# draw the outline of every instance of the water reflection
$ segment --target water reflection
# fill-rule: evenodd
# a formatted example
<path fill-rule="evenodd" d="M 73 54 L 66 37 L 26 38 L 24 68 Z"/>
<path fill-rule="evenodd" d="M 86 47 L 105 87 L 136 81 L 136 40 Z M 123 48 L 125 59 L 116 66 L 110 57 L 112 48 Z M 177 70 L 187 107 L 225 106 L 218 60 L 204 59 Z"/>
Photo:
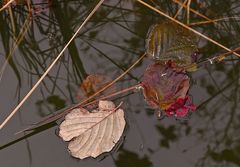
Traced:
<path fill-rule="evenodd" d="M 152 164 L 150 160 L 149 160 L 147 156 L 141 157 L 139 157 L 139 155 L 137 153 L 131 152 L 127 150 L 122 149 L 119 154 L 118 158 L 116 161 L 115 160 L 116 166 L 120 167 L 131 166 L 148 167 L 152 166 Z"/>
<path fill-rule="evenodd" d="M 123 98 L 129 117 L 135 120 L 135 123 L 130 122 L 130 127 L 125 142 L 118 152 L 113 154 L 115 161 L 110 158 L 104 159 L 100 162 L 90 161 L 75 161 L 69 157 L 66 147 L 54 134 L 55 128 L 41 131 L 28 138 L 32 157 L 32 166 L 77 166 L 81 165 L 90 166 L 122 166 L 131 163 L 146 166 L 157 166 L 161 165 L 168 166 L 178 165 L 183 166 L 239 166 L 240 153 L 239 148 L 240 137 L 238 131 L 240 126 L 239 103 L 239 59 L 231 54 L 222 63 L 210 65 L 206 64 L 191 75 L 193 81 L 190 93 L 193 97 L 194 103 L 198 104 L 198 110 L 187 123 L 183 124 L 173 119 L 158 120 L 151 114 L 147 113 L 147 107 L 142 97 L 136 94 Z M 48 75 L 39 88 L 21 110 L 23 123 L 27 124 L 38 121 L 41 117 L 49 114 L 76 101 L 76 92 L 81 82 L 88 74 L 98 72 L 113 78 L 118 75 L 131 64 L 144 50 L 144 42 L 147 31 L 150 26 L 163 20 L 161 16 L 138 4 L 130 1 L 111 1 L 104 4 L 95 16 L 78 36 L 65 53 L 63 58 Z M 48 9 L 30 16 L 27 6 L 19 5 L 12 8 L 14 24 L 11 20 L 9 9 L 2 11 L 0 16 L 1 54 L 1 67 L 9 56 L 8 65 L 4 71 L 1 82 L 1 106 L 3 106 L 1 114 L 1 122 L 18 101 L 14 96 L 17 89 L 19 98 L 23 96 L 42 74 L 60 51 L 78 26 L 89 12 L 95 6 L 95 1 L 70 1 L 58 2 L 54 1 Z M 214 23 L 195 25 L 194 28 L 232 49 L 239 47 L 239 1 L 192 1 L 191 7 L 201 13 L 212 19 L 231 17 L 236 17 Z M 28 156 L 24 142 L 18 140 L 1 148 L 1 162 L 6 166 L 30 166 L 27 160 Z M 151 63 L 150 60 L 146 60 L 137 67 L 122 81 L 118 83 L 119 88 L 128 87 L 140 79 L 147 65 Z M 198 45 L 202 54 L 202 60 L 218 55 L 224 51 L 218 47 L 204 40 L 200 40 Z M 12 134 L 23 127 L 18 119 L 14 119 L 1 133 L 1 146 L 15 138 Z M 170 2 L 158 0 L 153 2 L 162 10 L 174 17 L 179 7 L 174 1 Z M 204 19 L 191 12 L 190 23 L 196 23 Z M 184 8 L 177 18 L 185 23 L 186 17 L 186 11 Z M 140 135 L 146 139 L 143 151 L 139 151 L 139 147 L 142 143 Z M 14 162 L 8 157 L 16 157 Z M 135 127 L 139 126 L 140 132 Z"/>

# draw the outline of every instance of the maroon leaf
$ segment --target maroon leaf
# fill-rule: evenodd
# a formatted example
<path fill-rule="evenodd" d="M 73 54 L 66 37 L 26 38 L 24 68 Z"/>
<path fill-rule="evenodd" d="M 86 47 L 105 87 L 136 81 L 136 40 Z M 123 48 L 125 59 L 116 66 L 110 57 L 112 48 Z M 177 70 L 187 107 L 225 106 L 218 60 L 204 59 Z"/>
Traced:
<path fill-rule="evenodd" d="M 192 102 L 189 96 L 184 97 L 186 98 L 178 98 L 176 102 L 169 107 L 169 108 L 165 110 L 166 115 L 169 116 L 186 117 L 190 110 L 191 111 L 193 112 L 196 111 L 196 107 Z"/>
<path fill-rule="evenodd" d="M 172 67 L 171 62 L 166 63 L 159 62 L 150 65 L 146 70 L 142 81 L 142 85 L 144 89 L 144 95 L 147 102 L 151 107 L 156 109 L 158 108 L 164 110 L 168 116 L 176 115 L 179 116 L 184 116 L 188 113 L 189 109 L 195 110 L 196 107 L 192 104 L 190 98 L 186 96 L 189 89 L 189 83 L 190 79 L 189 78 L 184 70 L 176 69 Z"/>

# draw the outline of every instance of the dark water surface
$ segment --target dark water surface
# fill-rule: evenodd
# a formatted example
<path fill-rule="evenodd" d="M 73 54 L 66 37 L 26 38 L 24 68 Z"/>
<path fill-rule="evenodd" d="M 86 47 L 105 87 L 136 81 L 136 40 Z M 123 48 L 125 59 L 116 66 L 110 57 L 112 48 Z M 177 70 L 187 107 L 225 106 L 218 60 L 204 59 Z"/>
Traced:
<path fill-rule="evenodd" d="M 142 93 L 136 93 L 117 100 L 124 102 L 123 106 L 128 124 L 122 144 L 118 150 L 94 160 L 92 159 L 78 160 L 71 157 L 67 150 L 67 143 L 63 142 L 56 134 L 57 126 L 52 125 L 47 129 L 37 133 L 26 139 L 7 144 L 18 137 L 15 133 L 32 123 L 37 122 L 46 116 L 62 108 L 77 102 L 76 96 L 80 83 L 88 74 L 97 73 L 102 74 L 115 78 L 136 61 L 145 50 L 144 45 L 145 37 L 149 27 L 166 19 L 136 2 L 124 0 L 120 1 L 115 0 L 105 2 L 68 48 L 61 59 L 54 67 L 49 74 L 21 108 L 20 112 L 16 114 L 0 132 L 0 164 L 5 167 L 26 166 L 38 167 L 91 166 L 105 167 L 110 166 L 135 166 L 142 167 L 155 166 L 182 167 L 203 166 L 240 166 L 240 148 L 239 73 L 240 69 L 239 58 L 230 54 L 223 62 L 214 64 L 207 63 L 195 72 L 189 74 L 192 80 L 191 87 L 189 92 L 198 108 L 188 121 L 181 123 L 173 118 L 157 119 L 152 109 L 145 103 Z M 39 78 L 61 50 L 90 11 L 98 1 L 89 0 L 87 1 L 55 1 L 49 4 L 44 1 L 33 1 L 35 12 L 29 19 L 26 5 L 22 4 L 12 7 L 13 25 L 11 22 L 9 10 L 5 10 L 0 13 L 0 63 L 2 68 L 8 54 L 11 53 L 12 57 L 5 69 L 0 82 L 0 104 L 1 108 L 0 117 L 1 122 L 19 102 Z M 240 36 L 239 13 L 240 1 L 233 1 L 198 0 L 192 2 L 191 7 L 201 13 L 212 19 L 226 18 L 214 24 L 201 24 L 193 27 L 193 28 L 232 49 L 239 47 L 240 43 Z M 123 89 L 139 82 L 145 69 L 152 61 L 146 58 L 138 65 L 122 80 L 117 85 L 119 89 Z M 201 53 L 201 61 L 225 52 L 224 50 L 200 38 L 199 43 L 199 49 Z M 179 6 L 172 1 L 159 0 L 154 2 L 162 10 L 172 16 L 176 13 Z M 205 21 L 200 17 L 191 12 L 190 23 Z M 24 34 L 24 38 L 20 38 L 20 43 L 13 52 L 13 44 L 19 33 Z M 186 9 L 176 19 L 186 23 Z"/>

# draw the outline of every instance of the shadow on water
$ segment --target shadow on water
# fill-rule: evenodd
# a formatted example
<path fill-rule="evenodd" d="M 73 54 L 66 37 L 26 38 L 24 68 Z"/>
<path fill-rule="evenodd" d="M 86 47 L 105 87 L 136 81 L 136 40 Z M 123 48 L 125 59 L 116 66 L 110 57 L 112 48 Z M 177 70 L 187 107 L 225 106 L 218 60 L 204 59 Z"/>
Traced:
<path fill-rule="evenodd" d="M 19 142 L 23 140 L 25 140 L 30 137 L 36 134 L 41 133 L 41 132 L 53 127 L 57 125 L 56 124 L 55 122 L 51 123 L 50 123 L 43 126 L 39 128 L 36 128 L 34 131 L 25 133 L 22 135 L 18 135 L 22 137 L 17 137 L 19 138 L 15 139 L 12 141 L 6 144 L 1 146 L 0 149 L 1 150 L 6 148 Z"/>
<path fill-rule="evenodd" d="M 4 134 L 0 133 L 1 142 L 0 162 L 5 166 L 77 166 L 81 165 L 90 166 L 157 166 L 161 165 L 166 166 L 240 166 L 240 136 L 238 130 L 240 126 L 239 99 L 239 73 L 240 69 L 238 57 L 230 54 L 222 62 L 213 64 L 209 61 L 196 71 L 188 74 L 192 80 L 190 92 L 194 102 L 198 106 L 198 110 L 184 123 L 167 117 L 158 121 L 148 108 L 141 94 L 136 94 L 122 98 L 127 109 L 126 113 L 129 120 L 129 130 L 126 135 L 126 139 L 118 151 L 99 162 L 93 160 L 73 161 L 68 154 L 64 145 L 50 129 L 57 124 L 52 123 L 13 141 L 9 142 L 9 138 L 26 124 L 36 122 L 40 119 L 78 101 L 77 94 L 81 82 L 88 74 L 97 73 L 114 78 L 128 68 L 145 49 L 145 38 L 149 28 L 153 24 L 166 21 L 166 19 L 140 4 L 136 2 L 124 0 L 120 1 L 106 1 L 64 53 L 64 55 L 46 77 L 30 99 L 21 110 L 21 116 L 23 124 L 17 118 L 7 124 Z M 14 4 L 0 13 L 0 50 L 1 74 L 0 88 L 2 93 L 0 97 L 3 108 L 0 114 L 1 122 L 9 113 L 18 101 L 18 97 L 23 97 L 47 68 L 71 37 L 81 23 L 98 1 L 36 1 L 31 2 L 32 12 L 30 13 L 25 2 Z M 190 12 L 190 22 L 193 28 L 233 50 L 240 46 L 240 2 L 232 0 L 228 1 L 191 1 L 191 8 L 198 12 L 203 14 L 215 22 L 208 21 L 195 13 Z M 144 70 L 151 61 L 147 58 L 121 80 L 116 86 L 121 89 L 131 86 L 141 80 Z M 199 37 L 198 45 L 201 56 L 200 61 L 205 60 L 226 52 L 223 49 Z M 173 17 L 177 12 L 181 1 L 175 0 L 170 1 L 155 0 L 147 2 Z M 187 18 L 187 11 L 184 7 L 176 19 L 186 23 Z M 21 142 L 25 139 L 29 140 L 28 153 L 24 151 L 27 146 Z M 18 157 L 14 162 L 9 160 L 9 157 Z M 2 67 L 6 59 L 8 60 L 6 67 Z M 143 151 L 138 148 L 144 143 Z M 31 159 L 33 164 L 29 164 L 27 158 Z"/>

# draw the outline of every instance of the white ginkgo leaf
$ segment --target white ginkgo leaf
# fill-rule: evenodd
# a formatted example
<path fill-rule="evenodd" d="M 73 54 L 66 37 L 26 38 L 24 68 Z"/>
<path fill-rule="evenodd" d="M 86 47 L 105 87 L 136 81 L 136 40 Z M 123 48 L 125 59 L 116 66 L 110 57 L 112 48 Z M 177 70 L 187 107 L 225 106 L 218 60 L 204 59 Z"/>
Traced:
<path fill-rule="evenodd" d="M 94 112 L 90 112 L 86 110 L 81 108 L 75 109 L 66 115 L 65 119 L 60 126 L 59 136 L 63 138 L 66 141 L 70 141 L 68 147 L 70 152 L 72 156 L 82 159 L 88 157 L 96 157 L 102 153 L 111 151 L 112 149 L 119 140 L 122 135 L 126 123 L 124 117 L 124 113 L 122 109 L 115 109 L 114 103 L 110 101 L 99 101 L 99 110 L 95 110 Z"/>

